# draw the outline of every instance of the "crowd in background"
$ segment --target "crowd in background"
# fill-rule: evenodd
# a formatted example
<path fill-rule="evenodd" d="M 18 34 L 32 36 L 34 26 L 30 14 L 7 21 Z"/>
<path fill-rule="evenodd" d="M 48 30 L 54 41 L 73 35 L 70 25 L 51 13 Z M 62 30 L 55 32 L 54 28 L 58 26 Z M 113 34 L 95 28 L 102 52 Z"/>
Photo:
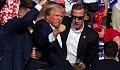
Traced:
<path fill-rule="evenodd" d="M 0 0 L 0 25 L 1 23 L 0 30 L 0 70 L 102 70 L 119 70 L 120 68 L 120 30 L 120 15 L 119 17 L 120 11 L 120 0 L 113 0 L 116 2 L 110 8 L 108 7 L 110 3 L 108 2 L 111 0 Z M 99 1 L 103 2 L 104 6 L 100 8 L 99 7 Z"/>

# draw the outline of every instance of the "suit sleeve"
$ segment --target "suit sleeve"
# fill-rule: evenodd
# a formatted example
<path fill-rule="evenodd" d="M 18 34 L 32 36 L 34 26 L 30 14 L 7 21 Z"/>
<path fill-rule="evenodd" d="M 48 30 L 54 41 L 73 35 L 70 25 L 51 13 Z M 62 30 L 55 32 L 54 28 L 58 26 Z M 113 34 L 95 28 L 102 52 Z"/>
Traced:
<path fill-rule="evenodd" d="M 50 33 L 49 30 L 49 28 L 44 25 L 46 23 L 42 22 L 37 22 L 36 24 L 38 25 L 35 25 L 36 30 L 38 35 L 39 41 L 39 45 L 40 43 L 41 47 L 45 47 L 43 48 L 48 47 L 49 47 L 50 43 L 48 37 Z M 37 24 L 38 23 L 40 24 Z"/>
<path fill-rule="evenodd" d="M 8 21 L 5 25 L 5 28 L 6 26 L 9 30 L 14 31 L 18 31 L 23 29 L 29 25 L 29 22 L 30 24 L 33 20 L 34 19 L 38 16 L 36 15 L 40 12 L 35 8 L 33 8 L 22 18 L 14 18 Z"/>

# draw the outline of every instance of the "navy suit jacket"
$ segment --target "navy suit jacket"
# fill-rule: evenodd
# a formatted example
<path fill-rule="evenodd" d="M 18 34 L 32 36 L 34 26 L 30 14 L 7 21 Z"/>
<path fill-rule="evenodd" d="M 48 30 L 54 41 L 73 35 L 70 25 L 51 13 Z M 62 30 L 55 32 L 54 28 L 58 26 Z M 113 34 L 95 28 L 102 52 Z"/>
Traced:
<path fill-rule="evenodd" d="M 42 50 L 40 50 L 44 53 L 43 54 L 48 56 L 49 53 L 53 52 L 57 54 L 57 55 L 63 59 L 66 59 L 66 55 L 67 51 L 66 48 L 66 44 L 64 40 L 64 38 L 62 34 L 60 34 L 62 42 L 62 49 L 60 46 L 57 39 L 55 39 L 55 41 L 51 43 L 50 43 L 48 39 L 48 35 L 53 32 L 53 30 L 48 22 L 44 19 L 43 19 L 39 21 L 35 24 L 36 31 L 38 35 L 40 46 Z"/>
<path fill-rule="evenodd" d="M 95 64 L 95 61 L 99 59 L 98 52 L 98 41 L 99 37 L 97 33 L 95 32 L 90 28 L 86 25 L 84 23 L 84 28 L 82 33 L 81 34 L 78 44 L 77 55 L 77 60 L 79 58 L 80 59 L 88 66 L 91 64 Z M 67 41 L 67 36 L 68 38 L 69 31 L 71 27 L 71 21 L 72 23 L 71 18 L 68 17 L 64 17 L 62 24 L 64 24 L 66 27 L 66 29 L 63 33 L 64 37 L 65 37 L 65 41 Z"/>
<path fill-rule="evenodd" d="M 35 19 L 37 15 L 40 12 L 36 9 L 34 8 L 30 10 L 23 18 L 19 18 L 15 17 L 12 19 L 8 20 L 8 21 L 4 26 L 1 37 L 0 48 L 0 56 L 2 56 L 2 58 L 0 62 L 0 69 L 3 70 L 23 70 L 23 69 L 28 61 L 32 50 L 32 44 L 31 37 L 30 35 L 27 27 L 29 26 L 29 22 L 30 22 L 34 19 Z"/>
<path fill-rule="evenodd" d="M 112 59 L 105 59 L 103 60 L 97 61 L 95 66 L 93 66 L 85 70 L 120 70 L 120 63 Z"/>

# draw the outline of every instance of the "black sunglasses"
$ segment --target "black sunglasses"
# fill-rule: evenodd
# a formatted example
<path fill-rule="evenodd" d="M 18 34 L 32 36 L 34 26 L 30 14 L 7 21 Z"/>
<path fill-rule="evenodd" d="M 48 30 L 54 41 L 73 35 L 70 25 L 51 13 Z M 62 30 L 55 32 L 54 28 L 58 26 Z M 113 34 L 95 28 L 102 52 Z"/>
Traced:
<path fill-rule="evenodd" d="M 102 30 L 103 29 L 99 28 L 95 31 L 97 32 L 101 32 Z"/>
<path fill-rule="evenodd" d="M 74 19 L 78 18 L 78 20 L 81 20 L 85 17 L 83 16 L 77 16 L 79 17 L 75 16 L 72 15 L 72 17 L 71 15 L 72 19 Z"/>

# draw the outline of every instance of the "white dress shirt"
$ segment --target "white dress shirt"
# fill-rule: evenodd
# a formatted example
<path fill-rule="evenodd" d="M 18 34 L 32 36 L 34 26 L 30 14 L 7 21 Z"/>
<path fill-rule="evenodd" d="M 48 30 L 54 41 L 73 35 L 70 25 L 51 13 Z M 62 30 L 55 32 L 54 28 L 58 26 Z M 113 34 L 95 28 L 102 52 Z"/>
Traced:
<path fill-rule="evenodd" d="M 76 30 L 71 22 L 71 27 L 69 32 L 66 44 L 67 44 L 67 58 L 66 59 L 72 64 L 70 65 L 74 65 L 76 62 L 77 56 L 77 52 L 79 40 L 84 27 L 80 30 Z M 84 26 L 84 25 L 83 24 L 83 26 Z"/>
<path fill-rule="evenodd" d="M 54 39 L 53 32 L 49 34 L 48 38 L 50 43 L 53 43 L 51 42 L 55 41 L 56 38 L 57 38 L 59 44 L 62 49 L 62 42 L 60 34 L 56 35 L 58 36 L 55 38 Z M 57 30 L 49 23 L 53 30 L 53 31 Z"/>
<path fill-rule="evenodd" d="M 34 7 L 39 11 L 42 9 L 42 6 L 38 4 Z"/>

